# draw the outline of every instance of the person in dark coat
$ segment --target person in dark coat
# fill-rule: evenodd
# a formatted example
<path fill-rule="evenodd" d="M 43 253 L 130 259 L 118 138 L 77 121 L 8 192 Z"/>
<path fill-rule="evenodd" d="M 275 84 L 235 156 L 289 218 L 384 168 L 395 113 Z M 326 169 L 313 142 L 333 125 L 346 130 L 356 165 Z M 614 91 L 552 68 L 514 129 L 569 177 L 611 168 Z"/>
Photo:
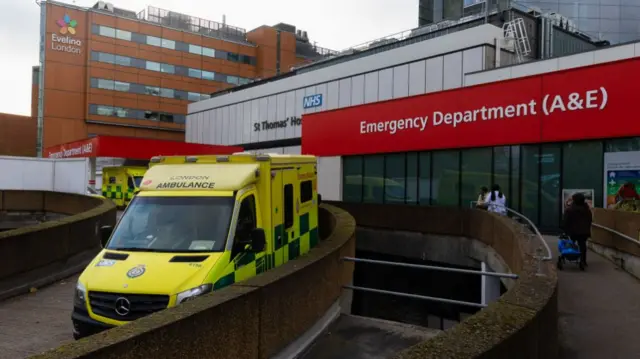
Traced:
<path fill-rule="evenodd" d="M 577 243 L 580 249 L 581 255 L 581 269 L 583 269 L 583 265 L 587 266 L 586 254 L 587 250 L 586 242 L 591 235 L 592 215 L 591 209 L 586 202 L 585 197 L 583 193 L 578 192 L 572 195 L 572 205 L 564 211 L 563 228 L 566 234 L 570 236 L 571 240 Z"/>

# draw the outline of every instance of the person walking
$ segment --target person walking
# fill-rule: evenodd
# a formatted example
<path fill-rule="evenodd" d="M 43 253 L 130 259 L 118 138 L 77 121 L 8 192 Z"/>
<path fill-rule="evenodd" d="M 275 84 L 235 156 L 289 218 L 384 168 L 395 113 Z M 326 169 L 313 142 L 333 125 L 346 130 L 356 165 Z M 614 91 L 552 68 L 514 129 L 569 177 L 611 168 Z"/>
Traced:
<path fill-rule="evenodd" d="M 495 183 L 492 187 L 492 191 L 486 195 L 484 203 L 487 207 L 489 211 L 501 215 L 507 215 L 506 200 L 506 196 L 502 193 L 499 185 Z"/>
<path fill-rule="evenodd" d="M 591 237 L 592 214 L 591 210 L 586 202 L 585 195 L 579 192 L 572 195 L 572 203 L 569 208 L 566 209 L 563 216 L 563 230 L 571 239 L 573 241 L 577 243 L 580 249 L 581 256 L 580 261 L 580 269 L 583 270 L 587 265 L 587 240 Z"/>

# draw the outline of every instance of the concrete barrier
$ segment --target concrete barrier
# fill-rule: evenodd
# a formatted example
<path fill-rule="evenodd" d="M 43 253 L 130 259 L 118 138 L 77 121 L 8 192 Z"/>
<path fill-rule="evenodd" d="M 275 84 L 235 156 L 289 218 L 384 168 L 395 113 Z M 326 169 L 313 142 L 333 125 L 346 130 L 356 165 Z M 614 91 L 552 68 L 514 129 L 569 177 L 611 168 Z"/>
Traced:
<path fill-rule="evenodd" d="M 38 212 L 64 214 L 64 217 L 34 225 L 7 231 L 0 232 L 0 281 L 64 261 L 78 254 L 91 250 L 99 251 L 100 245 L 98 229 L 103 225 L 114 225 L 116 220 L 116 209 L 112 202 L 105 199 L 77 194 L 42 191 L 6 191 L 0 191 L 0 212 Z"/>
<path fill-rule="evenodd" d="M 429 340 L 414 346 L 398 354 L 395 359 L 434 359 L 509 358 L 558 359 L 558 340 L 557 275 L 554 262 L 540 262 L 532 256 L 540 245 L 538 241 L 522 234 L 519 225 L 508 218 L 495 215 L 485 211 L 461 208 L 430 207 L 397 205 L 353 204 L 330 202 L 353 215 L 358 226 L 474 238 L 492 247 L 503 259 L 512 271 L 519 275 L 519 279 L 499 300 L 452 328 Z M 538 276 L 538 264 L 542 273 Z"/>
<path fill-rule="evenodd" d="M 340 258 L 355 255 L 355 221 L 347 212 L 335 207 L 323 204 L 320 212 L 321 242 L 306 255 L 246 281 L 234 284 L 215 292 L 124 325 L 60 347 L 32 358 L 48 359 L 59 358 L 70 359 L 89 358 L 93 359 L 166 358 L 266 359 L 275 355 L 300 336 L 324 315 L 327 311 L 340 297 L 343 285 L 349 282 L 353 274 L 353 263 L 345 262 Z"/>
<path fill-rule="evenodd" d="M 593 226 L 591 239 L 588 243 L 589 248 L 615 263 L 632 275 L 640 279 L 640 245 L 609 231 Z M 640 240 L 640 213 L 606 209 L 600 208 L 595 208 L 593 212 L 594 214 L 594 223 L 607 227 L 637 240 Z"/>

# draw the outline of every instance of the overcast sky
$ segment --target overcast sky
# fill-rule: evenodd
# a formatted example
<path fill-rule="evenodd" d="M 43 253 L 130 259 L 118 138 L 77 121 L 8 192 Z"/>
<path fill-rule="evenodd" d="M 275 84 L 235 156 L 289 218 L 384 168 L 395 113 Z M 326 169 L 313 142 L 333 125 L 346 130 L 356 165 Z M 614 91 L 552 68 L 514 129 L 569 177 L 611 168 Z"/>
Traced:
<path fill-rule="evenodd" d="M 329 0 L 310 2 L 295 0 L 218 0 L 214 1 L 198 0 L 112 0 L 114 6 L 138 12 L 150 5 L 161 8 L 207 19 L 221 22 L 224 13 L 228 24 L 250 30 L 262 25 L 274 25 L 280 22 L 288 23 L 308 32 L 309 38 L 320 46 L 336 50 L 342 50 L 355 45 L 416 27 L 418 20 L 418 0 Z M 39 9 L 34 0 L 0 0 L 0 39 L 2 46 L 0 53 L 0 113 L 11 113 L 29 115 L 31 110 L 31 68 L 38 63 Z M 67 0 L 66 2 L 85 7 L 93 6 L 98 0 Z"/>

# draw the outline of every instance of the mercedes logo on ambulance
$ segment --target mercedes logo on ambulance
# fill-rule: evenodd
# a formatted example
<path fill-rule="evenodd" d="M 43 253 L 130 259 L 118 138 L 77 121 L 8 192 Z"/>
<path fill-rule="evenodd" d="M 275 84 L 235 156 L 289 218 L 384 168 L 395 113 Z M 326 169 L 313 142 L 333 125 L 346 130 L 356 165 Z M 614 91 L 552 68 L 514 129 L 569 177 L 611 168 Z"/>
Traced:
<path fill-rule="evenodd" d="M 116 299 L 115 306 L 115 311 L 118 315 L 123 316 L 125 316 L 129 314 L 131 310 L 131 305 L 130 301 L 126 298 L 122 297 L 120 297 Z"/>

